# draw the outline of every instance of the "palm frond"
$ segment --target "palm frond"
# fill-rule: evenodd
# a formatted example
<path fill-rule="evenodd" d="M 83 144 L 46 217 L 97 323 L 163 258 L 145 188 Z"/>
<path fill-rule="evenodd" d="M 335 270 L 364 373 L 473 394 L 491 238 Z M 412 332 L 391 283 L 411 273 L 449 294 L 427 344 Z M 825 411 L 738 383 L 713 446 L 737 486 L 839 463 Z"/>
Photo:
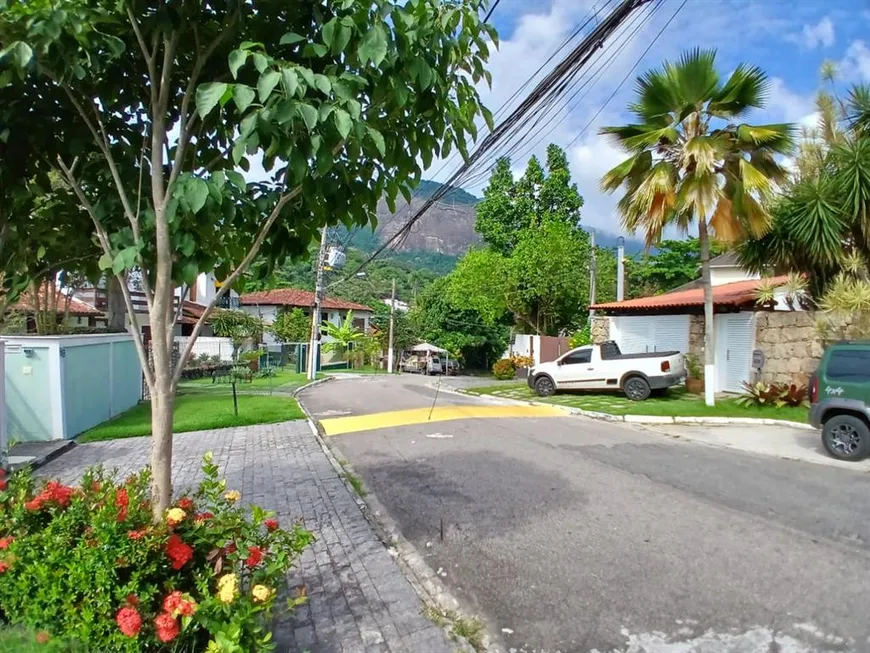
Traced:
<path fill-rule="evenodd" d="M 624 147 L 631 151 L 635 151 L 658 145 L 667 145 L 676 142 L 679 138 L 679 134 L 673 126 L 669 125 L 661 128 L 652 128 L 642 131 L 635 135 L 625 138 L 622 142 Z"/>
<path fill-rule="evenodd" d="M 779 219 L 785 229 L 808 258 L 808 262 L 825 267 L 837 267 L 840 261 L 843 247 L 842 235 L 845 226 L 837 200 L 837 191 L 828 179 L 816 179 L 800 183 L 795 187 L 787 200 L 782 204 Z"/>
<path fill-rule="evenodd" d="M 720 78 L 715 65 L 716 51 L 695 48 L 683 53 L 676 64 L 667 65 L 669 75 L 671 83 L 676 85 L 676 92 L 682 105 L 700 106 L 719 93 Z"/>
<path fill-rule="evenodd" d="M 677 209 L 683 211 L 690 211 L 697 216 L 707 216 L 714 208 L 717 203 L 721 193 L 718 187 L 716 175 L 712 173 L 698 174 L 685 178 L 680 185 L 677 195 Z"/>
<path fill-rule="evenodd" d="M 856 84 L 850 89 L 847 100 L 847 112 L 848 114 L 846 118 L 850 125 L 851 129 L 857 133 L 865 134 L 870 132 L 870 85 L 864 84 Z"/>
<path fill-rule="evenodd" d="M 668 74 L 668 64 L 666 63 L 663 70 L 649 70 L 637 78 L 635 88 L 638 100 L 630 108 L 639 118 L 645 122 L 655 121 L 678 111 L 683 104 L 679 96 L 678 90 L 672 82 Z"/>
<path fill-rule="evenodd" d="M 796 130 L 792 124 L 780 124 L 754 125 L 740 124 L 736 130 L 736 136 L 742 146 L 762 146 L 771 151 L 780 154 L 790 154 L 794 151 Z"/>
<path fill-rule="evenodd" d="M 765 73 L 758 67 L 740 64 L 710 102 L 709 109 L 711 113 L 725 119 L 739 117 L 753 108 L 762 108 L 766 101 L 769 89 L 769 81 Z"/>
<path fill-rule="evenodd" d="M 843 206 L 850 218 L 862 225 L 870 232 L 870 138 L 857 138 L 832 148 L 831 155 L 835 165 L 836 171 L 833 176 L 835 187 L 843 199 Z"/>
<path fill-rule="evenodd" d="M 701 173 L 708 173 L 713 171 L 717 160 L 721 155 L 723 149 L 723 145 L 719 139 L 709 135 L 697 136 L 687 141 L 683 150 L 683 157 L 682 166 L 684 169 L 689 168 L 693 163 L 696 174 Z"/>
<path fill-rule="evenodd" d="M 842 134 L 839 127 L 839 123 L 841 118 L 837 104 L 833 97 L 825 91 L 819 91 L 816 97 L 815 103 L 819 117 L 817 123 L 821 136 L 828 145 L 836 144 L 842 140 Z"/>
<path fill-rule="evenodd" d="M 767 199 L 770 195 L 772 191 L 771 179 L 756 168 L 751 163 L 742 157 L 739 161 L 739 171 L 740 177 L 743 183 L 743 187 L 746 192 L 756 194 L 763 199 Z"/>
<path fill-rule="evenodd" d="M 823 82 L 832 83 L 836 80 L 838 73 L 838 63 L 832 60 L 826 59 L 823 62 L 820 68 L 820 77 Z"/>
<path fill-rule="evenodd" d="M 606 173 L 602 178 L 600 183 L 600 187 L 603 192 L 613 192 L 631 177 L 641 176 L 650 170 L 652 158 L 650 152 L 641 152 L 625 160 Z"/>
<path fill-rule="evenodd" d="M 743 230 L 739 220 L 735 219 L 732 209 L 732 201 L 727 197 L 724 196 L 719 199 L 714 212 L 709 221 L 709 224 L 717 239 L 727 243 L 738 242 L 743 234 Z"/>

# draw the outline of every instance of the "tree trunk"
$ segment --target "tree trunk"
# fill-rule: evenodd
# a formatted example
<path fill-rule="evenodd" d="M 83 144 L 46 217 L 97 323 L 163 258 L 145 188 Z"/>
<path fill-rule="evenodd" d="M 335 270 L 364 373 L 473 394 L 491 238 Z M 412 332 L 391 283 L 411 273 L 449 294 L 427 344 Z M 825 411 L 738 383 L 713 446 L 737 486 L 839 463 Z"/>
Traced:
<path fill-rule="evenodd" d="M 710 249 L 706 218 L 699 215 L 699 234 L 700 256 L 702 271 L 702 284 L 704 296 L 704 313 L 705 317 L 704 352 L 705 401 L 708 406 L 713 406 L 715 402 L 715 345 L 713 291 L 712 292 L 710 265 Z"/>
<path fill-rule="evenodd" d="M 113 275 L 107 275 L 107 308 L 106 313 L 108 330 L 114 332 L 126 331 L 126 311 L 123 293 L 120 281 Z"/>
<path fill-rule="evenodd" d="M 161 326 L 152 324 L 153 337 L 151 343 L 153 355 L 154 381 L 151 393 L 152 432 L 151 453 L 152 495 L 152 510 L 155 523 L 159 523 L 165 510 L 169 507 L 171 501 L 172 435 L 173 416 L 175 393 L 172 384 L 171 353 L 168 348 Z"/>

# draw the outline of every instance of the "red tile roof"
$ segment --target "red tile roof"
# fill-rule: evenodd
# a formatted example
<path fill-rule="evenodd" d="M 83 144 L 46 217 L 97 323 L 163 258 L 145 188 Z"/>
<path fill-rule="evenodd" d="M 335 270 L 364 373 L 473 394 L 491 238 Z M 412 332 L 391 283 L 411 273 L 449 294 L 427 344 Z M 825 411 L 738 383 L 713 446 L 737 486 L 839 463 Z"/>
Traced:
<path fill-rule="evenodd" d="M 241 305 L 255 305 L 260 304 L 311 308 L 314 304 L 314 292 L 291 288 L 284 288 L 265 291 L 254 292 L 241 295 L 240 299 Z M 360 304 L 340 299 L 325 297 L 323 303 L 323 308 L 341 310 L 353 310 L 373 312 L 370 307 Z"/>
<path fill-rule="evenodd" d="M 95 316 L 100 317 L 104 314 L 92 306 L 75 298 L 69 298 L 69 315 L 74 316 Z M 17 301 L 10 306 L 8 310 L 27 312 L 31 312 L 35 310 L 32 292 L 28 291 L 22 294 Z M 57 291 L 56 304 L 56 312 L 61 315 L 65 310 L 67 298 L 59 291 Z M 39 305 L 44 307 L 46 299 L 46 289 L 42 287 L 39 291 Z"/>
<path fill-rule="evenodd" d="M 598 310 L 640 311 L 645 310 L 666 309 L 703 306 L 703 288 L 692 288 L 685 290 L 680 290 L 660 295 L 632 299 L 624 301 L 599 304 L 589 307 Z M 725 306 L 739 306 L 747 304 L 754 304 L 756 298 L 755 293 L 761 281 L 757 279 L 730 283 L 713 287 L 713 297 L 714 305 Z M 787 276 L 778 276 L 770 280 L 779 286 L 787 281 Z"/>

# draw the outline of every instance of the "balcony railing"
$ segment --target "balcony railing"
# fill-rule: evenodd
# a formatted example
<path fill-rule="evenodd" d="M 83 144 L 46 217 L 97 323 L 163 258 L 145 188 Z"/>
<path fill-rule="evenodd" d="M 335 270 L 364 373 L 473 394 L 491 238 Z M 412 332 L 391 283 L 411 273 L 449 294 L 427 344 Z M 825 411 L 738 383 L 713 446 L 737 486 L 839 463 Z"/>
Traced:
<path fill-rule="evenodd" d="M 106 289 L 100 288 L 88 288 L 76 292 L 75 297 L 93 306 L 98 310 L 105 311 L 108 309 L 108 293 Z M 136 313 L 148 313 L 146 296 L 143 292 L 135 291 L 130 291 L 133 306 Z M 178 308 L 179 297 L 173 297 L 173 310 Z"/>

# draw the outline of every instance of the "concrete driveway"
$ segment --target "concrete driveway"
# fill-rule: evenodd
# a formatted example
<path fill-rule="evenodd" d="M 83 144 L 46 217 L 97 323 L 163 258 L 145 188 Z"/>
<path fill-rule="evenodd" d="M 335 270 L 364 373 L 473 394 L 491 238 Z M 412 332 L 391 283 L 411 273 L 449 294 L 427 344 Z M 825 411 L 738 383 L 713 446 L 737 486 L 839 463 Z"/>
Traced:
<path fill-rule="evenodd" d="M 365 429 L 331 437 L 331 441 L 351 463 L 406 537 L 468 609 L 484 617 L 500 651 L 579 653 L 583 651 L 736 653 L 870 651 L 870 624 L 865 617 L 870 600 L 870 477 L 864 473 L 685 442 L 643 429 L 567 416 L 489 417 L 424 421 L 377 429 L 365 418 Z M 302 402 L 320 421 L 431 406 L 436 394 L 425 379 L 403 376 L 333 381 L 302 393 Z M 483 399 L 440 393 L 435 407 L 493 405 Z"/>

